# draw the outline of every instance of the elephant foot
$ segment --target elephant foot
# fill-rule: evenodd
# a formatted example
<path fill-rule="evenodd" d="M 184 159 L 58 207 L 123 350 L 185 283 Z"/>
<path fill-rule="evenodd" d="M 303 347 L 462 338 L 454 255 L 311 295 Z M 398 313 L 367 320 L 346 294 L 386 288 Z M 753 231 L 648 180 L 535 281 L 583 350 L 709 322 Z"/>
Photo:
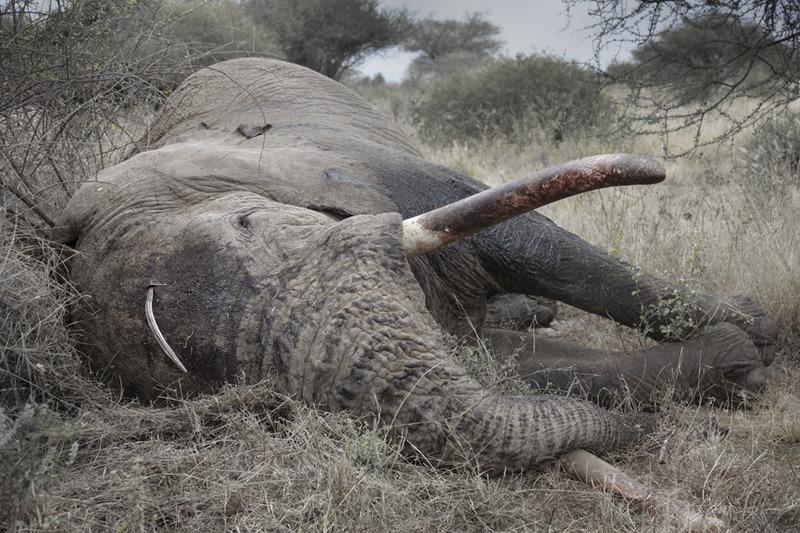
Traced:
<path fill-rule="evenodd" d="M 493 297 L 488 301 L 484 327 L 489 328 L 504 329 L 518 331 L 525 331 L 532 327 L 543 327 L 549 325 L 555 317 L 556 302 L 550 301 L 543 302 L 538 298 L 522 294 L 503 293 Z"/>
<path fill-rule="evenodd" d="M 585 348 L 547 337 L 529 335 L 522 337 L 516 332 L 501 330 L 485 330 L 485 336 L 499 357 L 514 355 L 522 378 L 533 387 L 539 389 L 564 391 L 585 396 L 604 405 L 610 405 L 625 401 L 648 405 L 657 405 L 667 400 L 699 402 L 716 402 L 728 405 L 744 405 L 766 386 L 766 374 L 761 355 L 744 331 L 728 323 L 721 323 L 684 342 L 663 344 L 638 352 L 612 352 Z"/>
<path fill-rule="evenodd" d="M 778 327 L 776 319 L 770 315 L 760 306 L 748 296 L 739 295 L 729 298 L 728 303 L 734 308 L 734 314 L 728 320 L 746 332 L 760 353 L 765 366 L 769 366 L 774 359 L 776 350 L 775 345 L 777 339 Z"/>

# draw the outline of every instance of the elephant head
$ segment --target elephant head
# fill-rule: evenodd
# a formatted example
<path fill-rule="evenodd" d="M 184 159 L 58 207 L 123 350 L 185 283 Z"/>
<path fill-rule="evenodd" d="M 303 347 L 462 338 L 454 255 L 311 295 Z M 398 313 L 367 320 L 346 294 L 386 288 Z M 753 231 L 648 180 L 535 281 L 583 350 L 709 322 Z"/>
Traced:
<path fill-rule="evenodd" d="M 226 383 L 254 382 L 271 376 L 281 392 L 317 406 L 381 420 L 416 448 L 448 464 L 476 457 L 485 469 L 522 469 L 576 448 L 604 450 L 637 440 L 645 430 L 636 418 L 619 415 L 580 399 L 551 396 L 500 396 L 482 388 L 451 357 L 444 337 L 467 324 L 466 315 L 480 325 L 488 296 L 498 292 L 540 292 L 624 318 L 632 313 L 623 302 L 599 301 L 591 295 L 611 289 L 586 287 L 604 274 L 610 276 L 627 267 L 536 215 L 516 215 L 540 204 L 578 191 L 642 178 L 646 183 L 663 178 L 657 165 L 625 166 L 632 160 L 598 159 L 540 175 L 506 188 L 458 202 L 486 188 L 474 181 L 421 159 L 410 141 L 367 103 L 339 85 L 299 67 L 261 58 L 225 62 L 191 76 L 169 100 L 149 135 L 150 148 L 105 171 L 78 191 L 63 214 L 60 238 L 78 250 L 68 266 L 73 280 L 91 299 L 74 314 L 97 370 L 111 370 L 127 393 L 153 400 L 165 391 L 180 394 L 210 393 Z M 577 271 L 596 268 L 600 271 L 573 282 L 561 266 L 565 258 L 576 262 Z M 733 314 L 723 308 L 706 320 L 730 321 Z M 641 292 L 642 297 L 657 298 L 660 280 Z M 159 343 L 174 350 L 175 362 L 166 357 Z M 750 342 L 744 332 L 734 327 L 741 342 Z M 748 363 L 760 368 L 761 360 L 754 355 Z"/>

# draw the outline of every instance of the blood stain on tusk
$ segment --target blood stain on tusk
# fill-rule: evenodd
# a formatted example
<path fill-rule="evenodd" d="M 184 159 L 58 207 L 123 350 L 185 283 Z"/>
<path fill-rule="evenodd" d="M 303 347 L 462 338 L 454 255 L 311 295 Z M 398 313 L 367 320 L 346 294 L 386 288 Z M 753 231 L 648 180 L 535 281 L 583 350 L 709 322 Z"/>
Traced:
<path fill-rule="evenodd" d="M 159 345 L 171 361 L 184 373 L 188 373 L 186 368 L 164 338 L 156 322 L 153 311 L 154 286 L 150 285 L 147 290 L 145 306 L 145 313 L 147 322 Z"/>
<path fill-rule="evenodd" d="M 406 253 L 411 257 L 436 250 L 449 243 L 466 237 L 491 226 L 548 204 L 580 193 L 607 187 L 657 183 L 665 179 L 665 169 L 658 161 L 647 157 L 628 154 L 605 154 L 572 161 L 542 170 L 534 174 L 476 194 L 403 221 L 403 242 Z"/>

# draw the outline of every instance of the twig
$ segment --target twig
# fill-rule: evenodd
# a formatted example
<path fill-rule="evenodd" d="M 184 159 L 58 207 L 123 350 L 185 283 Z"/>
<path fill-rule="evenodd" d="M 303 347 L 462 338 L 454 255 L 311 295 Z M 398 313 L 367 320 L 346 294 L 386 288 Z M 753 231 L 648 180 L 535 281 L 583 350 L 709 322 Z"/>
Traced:
<path fill-rule="evenodd" d="M 51 227 L 55 227 L 56 223 L 33 201 L 26 196 L 23 192 L 18 189 L 11 183 L 3 181 L 3 185 L 15 196 L 29 207 L 37 215 L 46 223 Z"/>

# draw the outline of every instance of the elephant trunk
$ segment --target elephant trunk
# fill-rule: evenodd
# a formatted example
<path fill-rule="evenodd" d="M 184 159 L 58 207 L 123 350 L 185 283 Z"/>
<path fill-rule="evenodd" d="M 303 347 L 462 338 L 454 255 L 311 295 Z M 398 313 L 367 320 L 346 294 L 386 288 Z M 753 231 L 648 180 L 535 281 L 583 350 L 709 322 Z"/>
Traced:
<path fill-rule="evenodd" d="M 625 416 L 602 409 L 586 401 L 574 398 L 541 395 L 521 396 L 503 396 L 487 392 L 457 369 L 452 373 L 441 367 L 425 371 L 406 394 L 398 394 L 386 417 L 394 430 L 400 432 L 409 443 L 429 457 L 451 465 L 475 461 L 483 471 L 525 470 L 537 464 L 557 458 L 565 452 L 581 448 L 602 452 L 635 443 L 652 430 L 652 419 L 647 415 Z M 442 391 L 442 383 L 450 385 Z"/>
<path fill-rule="evenodd" d="M 453 465 L 476 459 L 483 469 L 523 469 L 579 447 L 602 451 L 634 442 L 646 431 L 632 420 L 602 409 L 586 401 L 561 397 L 531 396 L 504 397 L 486 390 L 453 359 L 441 330 L 426 309 L 424 298 L 411 272 L 397 236 L 401 221 L 396 213 L 367 217 L 352 217 L 320 229 L 296 263 L 286 265 L 261 301 L 269 302 L 269 317 L 259 324 L 260 345 L 272 348 L 263 366 L 277 370 L 279 388 L 284 393 L 329 410 L 346 410 L 365 419 L 377 419 L 429 458 Z"/>
<path fill-rule="evenodd" d="M 626 154 L 611 154 L 588 157 L 552 167 L 493 189 L 489 189 L 421 215 L 405 220 L 403 224 L 404 247 L 409 257 L 433 251 L 450 242 L 462 239 L 481 230 L 555 201 L 584 192 L 605 187 L 655 183 L 665 180 L 665 171 L 662 165 L 651 158 Z"/>

